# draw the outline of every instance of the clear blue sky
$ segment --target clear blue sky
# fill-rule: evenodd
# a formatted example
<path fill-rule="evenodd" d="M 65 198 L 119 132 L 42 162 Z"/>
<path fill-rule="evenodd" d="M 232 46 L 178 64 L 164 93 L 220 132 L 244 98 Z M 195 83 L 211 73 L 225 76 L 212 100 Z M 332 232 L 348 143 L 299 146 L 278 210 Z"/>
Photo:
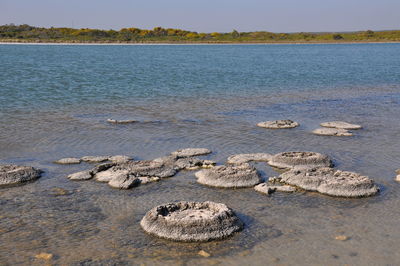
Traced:
<path fill-rule="evenodd" d="M 256 0 L 145 0 L 141 1 L 131 0 L 0 0 L 0 24 L 28 24 L 36 26 L 55 27 L 63 26 L 79 28 L 83 27 L 107 29 L 119 29 L 125 27 L 136 27 L 150 29 L 157 26 L 178 28 L 202 32 L 226 32 L 235 29 L 242 31 L 248 31 L 263 30 L 275 32 L 322 31 L 336 31 L 400 29 L 400 0 Z"/>

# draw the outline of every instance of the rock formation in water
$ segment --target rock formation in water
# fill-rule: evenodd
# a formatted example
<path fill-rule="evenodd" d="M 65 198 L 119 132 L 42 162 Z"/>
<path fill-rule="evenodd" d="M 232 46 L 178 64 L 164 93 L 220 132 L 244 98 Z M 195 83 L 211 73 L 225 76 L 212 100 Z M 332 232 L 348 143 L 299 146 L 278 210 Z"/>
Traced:
<path fill-rule="evenodd" d="M 361 125 L 346 123 L 348 122 L 338 121 L 333 121 L 331 122 L 325 122 L 320 124 L 322 127 L 333 128 L 349 130 L 354 130 L 361 129 L 362 127 Z"/>
<path fill-rule="evenodd" d="M 212 152 L 208 149 L 202 148 L 188 148 L 186 149 L 181 149 L 171 153 L 171 155 L 175 156 L 178 158 L 190 157 L 210 154 Z"/>
<path fill-rule="evenodd" d="M 337 137 L 344 136 L 353 136 L 353 133 L 345 129 L 333 128 L 319 128 L 312 131 L 312 133 L 316 135 L 327 136 L 339 136 Z"/>
<path fill-rule="evenodd" d="M 207 241 L 225 238 L 243 229 L 243 222 L 237 217 L 233 211 L 224 204 L 205 201 L 207 202 L 184 202 L 172 203 L 158 206 L 150 210 L 143 218 L 140 223 L 141 227 L 148 233 L 166 239 L 178 241 L 192 242 Z"/>
<path fill-rule="evenodd" d="M 261 193 L 267 194 L 271 194 L 277 191 L 280 192 L 288 192 L 288 193 L 297 191 L 296 190 L 296 188 L 292 186 L 286 185 L 273 185 L 266 183 L 262 183 L 257 185 L 253 188 L 257 191 Z"/>
<path fill-rule="evenodd" d="M 328 156 L 319 153 L 313 152 L 282 152 L 284 153 L 279 153 L 273 156 L 268 162 L 269 165 L 276 168 L 286 170 L 294 168 L 307 168 L 326 167 L 330 167 L 333 165 L 332 162 Z"/>
<path fill-rule="evenodd" d="M 251 187 L 259 183 L 260 183 L 260 177 L 256 169 L 252 166 L 246 163 L 241 164 L 227 165 L 217 166 L 210 169 L 206 169 L 196 172 L 197 182 L 206 185 L 215 187 L 228 188 L 232 188 Z"/>
<path fill-rule="evenodd" d="M 331 196 L 346 197 L 365 197 L 374 195 L 378 193 L 379 189 L 370 178 L 361 175 L 357 173 L 338 170 L 331 168 L 315 168 L 311 169 L 302 169 L 304 170 L 294 169 L 280 175 L 279 178 L 281 183 L 287 184 L 301 188 L 308 191 L 314 191 Z"/>
<path fill-rule="evenodd" d="M 16 165 L 9 164 L 5 165 L 0 165 L 0 185 L 10 185 L 19 184 L 38 179 L 41 175 L 42 171 L 38 169 L 28 166 L 22 166 Z"/>
<path fill-rule="evenodd" d="M 271 121 L 261 122 L 256 125 L 259 127 L 261 127 L 271 129 L 283 129 L 294 128 L 299 126 L 299 123 L 295 122 L 291 120 L 274 120 L 276 121 Z"/>

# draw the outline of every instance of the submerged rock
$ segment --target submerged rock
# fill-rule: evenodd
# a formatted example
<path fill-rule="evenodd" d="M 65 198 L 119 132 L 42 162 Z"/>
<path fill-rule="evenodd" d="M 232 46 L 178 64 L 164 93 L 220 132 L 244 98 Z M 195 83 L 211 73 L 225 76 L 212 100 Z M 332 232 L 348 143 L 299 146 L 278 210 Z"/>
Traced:
<path fill-rule="evenodd" d="M 305 169 L 301 170 L 295 169 L 284 173 L 279 176 L 280 182 L 291 185 L 296 186 L 308 191 L 316 191 L 323 194 L 342 197 L 365 197 L 374 195 L 378 193 L 379 189 L 370 178 L 366 177 L 354 172 L 342 171 L 331 168 L 316 168 L 312 169 Z"/>
<path fill-rule="evenodd" d="M 260 177 L 256 169 L 245 162 L 244 164 L 232 165 L 224 166 L 217 166 L 210 169 L 206 169 L 196 172 L 197 182 L 205 185 L 217 187 L 227 188 L 231 188 L 250 187 L 260 183 Z"/>
<path fill-rule="evenodd" d="M 138 122 L 137 120 L 119 120 L 111 119 L 107 119 L 107 122 L 115 124 L 128 124 Z"/>
<path fill-rule="evenodd" d="M 178 158 L 190 157 L 204 155 L 209 154 L 212 152 L 208 149 L 202 148 L 189 148 L 185 149 L 181 149 L 171 153 L 171 155 L 175 156 Z"/>
<path fill-rule="evenodd" d="M 353 134 L 349 131 L 344 129 L 334 128 L 319 128 L 312 131 L 312 133 L 316 135 L 327 136 L 353 136 Z"/>
<path fill-rule="evenodd" d="M 107 156 L 85 156 L 81 158 L 81 160 L 86 162 L 93 163 L 97 163 L 104 162 L 109 160 L 109 157 Z"/>
<path fill-rule="evenodd" d="M 259 127 L 261 127 L 271 129 L 283 129 L 294 128 L 300 125 L 298 123 L 291 120 L 274 120 L 276 121 L 271 121 L 261 122 L 256 125 Z"/>
<path fill-rule="evenodd" d="M 54 163 L 61 164 L 79 164 L 81 163 L 81 159 L 77 158 L 72 158 L 73 157 L 69 158 L 63 158 L 54 162 Z"/>
<path fill-rule="evenodd" d="M 108 158 L 109 161 L 117 163 L 123 163 L 131 161 L 132 159 L 131 157 L 123 155 L 114 155 L 116 156 L 112 156 Z"/>
<path fill-rule="evenodd" d="M 330 122 L 326 122 L 319 124 L 323 127 L 331 128 L 335 128 L 349 130 L 354 130 L 361 129 L 362 127 L 361 125 L 346 123 L 348 122 L 338 121 L 334 121 Z"/>
<path fill-rule="evenodd" d="M 295 190 L 297 189 L 293 187 L 288 185 L 270 185 L 266 183 L 262 183 L 257 185 L 253 188 L 257 191 L 266 194 L 271 194 L 277 191 L 280 192 L 287 192 L 289 193 L 297 191 Z"/>
<path fill-rule="evenodd" d="M 148 233 L 152 234 L 159 237 L 177 241 L 193 242 L 204 241 L 208 241 L 216 239 L 223 239 L 243 229 L 243 222 L 237 217 L 233 211 L 224 204 L 211 202 L 184 202 L 172 203 L 158 206 L 150 210 L 143 218 L 140 223 L 142 228 Z"/>
<path fill-rule="evenodd" d="M 8 185 L 24 183 L 30 181 L 32 181 L 38 179 L 41 175 L 42 171 L 38 169 L 29 166 L 25 166 L 13 165 L 10 164 L 6 165 L 0 165 L 0 185 Z"/>
<path fill-rule="evenodd" d="M 273 156 L 268 162 L 270 166 L 280 169 L 303 168 L 329 167 L 333 166 L 332 162 L 328 156 L 319 153 L 313 152 L 282 152 L 284 153 L 279 153 Z"/>
<path fill-rule="evenodd" d="M 272 155 L 267 153 L 253 153 L 251 154 L 238 154 L 228 157 L 227 162 L 227 163 L 232 164 L 237 164 L 246 163 L 252 161 L 268 162 L 271 159 Z"/>

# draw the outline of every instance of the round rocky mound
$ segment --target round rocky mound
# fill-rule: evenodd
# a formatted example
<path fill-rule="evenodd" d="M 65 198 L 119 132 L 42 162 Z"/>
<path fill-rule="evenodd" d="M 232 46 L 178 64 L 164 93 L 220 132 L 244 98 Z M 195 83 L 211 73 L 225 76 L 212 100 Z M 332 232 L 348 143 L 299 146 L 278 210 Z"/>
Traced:
<path fill-rule="evenodd" d="M 348 122 L 338 121 L 334 121 L 330 122 L 326 122 L 319 124 L 323 127 L 331 128 L 335 128 L 349 130 L 354 130 L 361 129 L 362 127 L 361 125 L 346 123 Z"/>
<path fill-rule="evenodd" d="M 347 130 L 346 129 L 332 128 L 319 128 L 312 131 L 312 133 L 316 135 L 327 136 L 353 136 L 353 134 Z"/>
<path fill-rule="evenodd" d="M 328 156 L 319 153 L 313 152 L 285 152 L 274 155 L 268 162 L 268 164 L 273 167 L 280 169 L 303 168 L 329 167 L 333 166 L 332 162 Z"/>
<path fill-rule="evenodd" d="M 155 235 L 159 237 L 177 241 L 194 242 L 207 241 L 225 238 L 243 229 L 243 222 L 237 217 L 233 211 L 224 204 L 211 202 L 184 202 L 172 203 L 158 206 L 150 210 L 143 218 L 140 223 L 142 228 L 148 233 Z"/>
<path fill-rule="evenodd" d="M 69 158 L 63 158 L 56 161 L 53 163 L 60 164 L 77 164 L 81 163 L 81 159 L 77 158 L 72 158 L 73 157 Z"/>
<path fill-rule="evenodd" d="M 374 195 L 378 193 L 379 189 L 370 178 L 366 177 L 354 172 L 342 171 L 331 168 L 313 168 L 315 169 L 292 170 L 282 174 L 279 176 L 280 182 L 291 185 L 296 186 L 308 191 L 316 191 L 320 193 L 332 196 L 345 197 L 365 197 Z"/>
<path fill-rule="evenodd" d="M 267 162 L 271 159 L 272 155 L 267 153 L 254 153 L 252 154 L 238 154 L 228 157 L 227 162 L 227 163 L 232 164 L 238 164 L 250 162 L 252 161 Z"/>
<path fill-rule="evenodd" d="M 178 158 L 190 157 L 204 155 L 211 153 L 212 152 L 208 149 L 204 148 L 188 148 L 184 149 L 181 149 L 171 153 L 171 155 L 175 156 Z"/>
<path fill-rule="evenodd" d="M 271 121 L 261 122 L 256 125 L 259 127 L 261 127 L 271 129 L 283 129 L 294 128 L 300 125 L 298 123 L 291 120 L 274 120 L 276 121 Z"/>
<path fill-rule="evenodd" d="M 42 171 L 29 166 L 7 165 L 0 165 L 0 185 L 10 185 L 24 183 L 30 181 L 32 181 L 40 177 Z"/>
<path fill-rule="evenodd" d="M 260 177 L 256 169 L 245 162 L 244 164 L 231 165 L 225 166 L 217 166 L 210 169 L 206 169 L 196 172 L 197 182 L 206 185 L 216 187 L 229 188 L 251 187 L 261 182 L 260 181 Z"/>

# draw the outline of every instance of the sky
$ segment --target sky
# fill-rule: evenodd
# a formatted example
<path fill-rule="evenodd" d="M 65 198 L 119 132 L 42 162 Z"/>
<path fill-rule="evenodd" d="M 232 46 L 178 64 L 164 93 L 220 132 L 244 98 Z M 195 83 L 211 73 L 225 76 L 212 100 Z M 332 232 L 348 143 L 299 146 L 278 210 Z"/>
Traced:
<path fill-rule="evenodd" d="M 158 26 L 166 28 L 177 28 L 200 32 L 229 32 L 234 29 L 242 31 L 299 32 L 304 31 L 309 32 L 375 30 L 381 30 L 400 29 L 400 0 L 237 0 L 96 0 L 0 0 L 0 25 L 13 23 L 45 27 L 71 27 L 78 28 L 119 29 L 126 27 L 136 27 L 144 29 L 151 29 Z"/>

